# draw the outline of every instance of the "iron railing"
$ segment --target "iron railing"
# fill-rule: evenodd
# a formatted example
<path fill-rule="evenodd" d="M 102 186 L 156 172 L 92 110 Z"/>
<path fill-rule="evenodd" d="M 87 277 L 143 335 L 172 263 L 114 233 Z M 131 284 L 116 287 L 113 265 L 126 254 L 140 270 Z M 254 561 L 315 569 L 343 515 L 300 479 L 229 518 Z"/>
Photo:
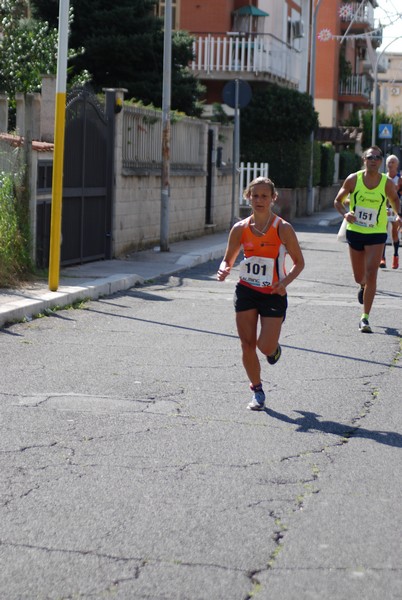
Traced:
<path fill-rule="evenodd" d="M 152 169 L 161 168 L 162 164 L 162 112 L 140 107 L 129 107 L 125 106 L 123 120 L 123 167 L 129 169 Z M 202 122 L 186 117 L 179 117 L 171 122 L 171 134 L 170 157 L 172 168 L 179 169 L 202 169 L 204 164 L 203 148 L 204 138 L 204 127 Z"/>

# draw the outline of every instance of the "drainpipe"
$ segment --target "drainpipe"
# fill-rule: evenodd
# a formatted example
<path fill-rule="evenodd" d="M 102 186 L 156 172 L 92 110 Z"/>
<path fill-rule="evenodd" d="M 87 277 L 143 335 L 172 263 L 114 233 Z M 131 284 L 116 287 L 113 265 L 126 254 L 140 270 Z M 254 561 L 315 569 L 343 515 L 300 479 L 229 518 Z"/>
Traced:
<path fill-rule="evenodd" d="M 314 108 L 315 92 L 315 76 L 316 54 L 316 26 L 317 14 L 322 0 L 318 0 L 316 5 L 312 14 L 311 37 L 311 41 L 310 45 L 311 49 L 310 83 L 309 92 L 313 102 L 313 106 Z M 308 216 L 312 215 L 314 211 L 314 201 L 313 178 L 313 159 L 314 137 L 314 129 L 310 135 L 310 168 L 308 186 L 307 205 L 307 209 L 306 211 Z"/>

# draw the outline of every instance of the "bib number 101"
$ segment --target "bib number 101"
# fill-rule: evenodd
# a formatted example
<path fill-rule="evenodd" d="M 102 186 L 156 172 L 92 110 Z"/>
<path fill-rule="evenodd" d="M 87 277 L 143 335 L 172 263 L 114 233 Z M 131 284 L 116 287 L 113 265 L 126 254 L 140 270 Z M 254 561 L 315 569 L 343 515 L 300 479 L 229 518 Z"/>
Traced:
<path fill-rule="evenodd" d="M 253 274 L 253 275 L 265 277 L 267 274 L 267 265 L 263 264 L 263 265 L 256 263 L 246 263 L 245 265 L 247 273 L 248 274 Z"/>
<path fill-rule="evenodd" d="M 250 257 L 249 259 L 245 259 L 241 262 L 240 269 L 240 278 L 244 281 L 256 287 L 266 287 L 272 285 L 274 263 L 273 259 L 262 257 Z"/>

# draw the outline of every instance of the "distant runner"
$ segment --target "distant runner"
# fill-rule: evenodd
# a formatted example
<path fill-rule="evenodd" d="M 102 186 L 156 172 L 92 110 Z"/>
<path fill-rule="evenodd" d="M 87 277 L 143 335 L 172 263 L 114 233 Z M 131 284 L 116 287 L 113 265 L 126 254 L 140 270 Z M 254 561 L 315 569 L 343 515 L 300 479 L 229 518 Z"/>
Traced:
<path fill-rule="evenodd" d="M 400 224 L 396 221 L 394 212 L 390 209 L 388 211 L 388 219 L 391 223 L 391 235 L 394 252 L 393 251 L 392 268 L 397 270 L 399 266 L 399 236 Z M 402 186 L 402 178 L 399 169 L 399 158 L 395 155 L 389 155 L 386 160 L 387 173 L 394 183 L 398 194 L 398 197 L 401 198 Z M 380 268 L 386 268 L 386 245 L 384 245 L 383 255 L 380 264 Z"/>
<path fill-rule="evenodd" d="M 387 236 L 387 199 L 396 214 L 396 218 L 400 224 L 402 220 L 398 214 L 400 210 L 400 203 L 394 182 L 385 174 L 379 173 L 379 169 L 382 159 L 382 150 L 376 146 L 372 146 L 363 153 L 364 169 L 350 175 L 345 180 L 334 201 L 335 208 L 347 221 L 346 239 L 349 245 L 350 259 L 355 280 L 360 286 L 358 293 L 358 300 L 363 306 L 363 312 L 360 319 L 359 328 L 362 333 L 372 333 L 369 321 L 369 316 L 376 292 L 377 274 Z M 344 201 L 349 197 L 349 211 L 344 205 Z"/>

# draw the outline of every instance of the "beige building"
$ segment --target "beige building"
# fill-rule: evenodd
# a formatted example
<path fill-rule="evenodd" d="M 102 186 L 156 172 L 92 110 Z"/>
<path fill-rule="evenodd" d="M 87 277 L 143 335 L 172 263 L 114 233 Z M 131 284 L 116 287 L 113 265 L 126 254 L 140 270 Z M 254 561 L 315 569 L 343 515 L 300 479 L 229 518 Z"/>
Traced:
<path fill-rule="evenodd" d="M 378 74 L 378 81 L 380 93 L 379 96 L 379 107 L 388 115 L 402 112 L 402 53 L 386 53 L 387 65 L 385 71 Z"/>

